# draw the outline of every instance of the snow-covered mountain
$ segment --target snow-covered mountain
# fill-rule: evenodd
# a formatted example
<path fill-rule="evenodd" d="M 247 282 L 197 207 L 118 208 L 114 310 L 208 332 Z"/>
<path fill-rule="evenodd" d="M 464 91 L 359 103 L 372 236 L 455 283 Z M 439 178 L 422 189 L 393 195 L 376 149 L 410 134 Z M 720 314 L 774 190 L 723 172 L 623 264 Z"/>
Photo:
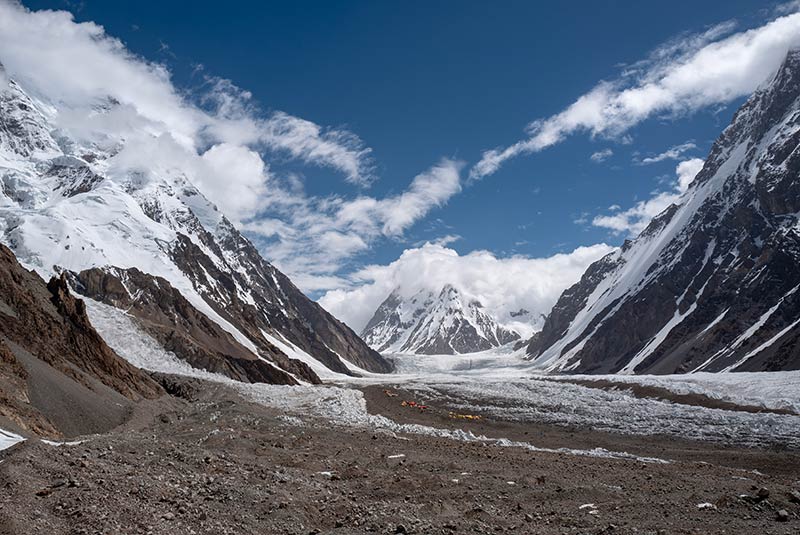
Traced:
<path fill-rule="evenodd" d="M 422 290 L 407 298 L 403 297 L 399 289 L 392 292 L 378 308 L 362 333 L 362 338 L 373 348 L 383 353 L 445 354 L 460 354 L 485 350 L 512 342 L 520 337 L 518 333 L 500 325 L 485 311 L 478 300 L 470 298 L 451 285 L 446 285 L 439 291 Z"/>
<path fill-rule="evenodd" d="M 144 159 L 126 162 L 126 144 L 133 142 L 109 129 L 107 134 L 94 133 L 88 141 L 56 127 L 55 117 L 66 112 L 58 103 L 33 99 L 19 84 L 0 75 L 0 241 L 8 245 L 23 264 L 45 277 L 66 270 L 73 286 L 82 294 L 121 308 L 133 315 L 148 333 L 190 364 L 246 381 L 263 381 L 292 384 L 300 380 L 315 382 L 319 380 L 312 368 L 320 363 L 334 372 L 352 373 L 345 361 L 375 373 L 389 371 L 392 366 L 345 326 L 300 292 L 287 277 L 262 258 L 256 249 L 192 183 L 189 171 L 176 167 L 166 167 Z M 87 121 L 102 125 L 105 116 L 126 111 L 113 98 L 97 103 Z M 168 150 L 170 140 L 150 134 L 144 124 L 136 134 L 159 150 Z"/>
<path fill-rule="evenodd" d="M 773 79 L 751 96 L 713 146 L 704 166 L 680 201 L 655 218 L 637 238 L 589 267 L 580 282 L 564 292 L 548 317 L 542 331 L 533 337 L 527 352 L 536 366 L 550 370 L 590 373 L 669 373 L 699 371 L 752 371 L 800 368 L 800 97 L 800 52 L 791 52 Z"/>

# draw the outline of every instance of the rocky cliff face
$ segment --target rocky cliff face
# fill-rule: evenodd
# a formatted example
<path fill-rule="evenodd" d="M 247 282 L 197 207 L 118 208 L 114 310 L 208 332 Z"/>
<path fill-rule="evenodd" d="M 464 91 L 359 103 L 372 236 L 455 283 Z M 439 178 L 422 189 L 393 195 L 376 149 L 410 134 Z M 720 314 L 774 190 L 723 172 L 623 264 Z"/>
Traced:
<path fill-rule="evenodd" d="M 337 373 L 351 374 L 347 362 L 372 372 L 389 372 L 392 366 L 348 328 L 299 291 L 290 280 L 262 258 L 253 245 L 202 194 L 183 171 L 140 162 L 133 166 L 117 162 L 128 141 L 111 137 L 102 143 L 76 140 L 54 126 L 53 116 L 59 114 L 58 103 L 42 103 L 29 97 L 13 80 L 0 90 L 0 241 L 8 245 L 24 265 L 34 268 L 44 277 L 64 271 L 71 273 L 70 279 L 95 299 L 129 308 L 149 333 L 192 364 L 246 381 L 269 381 L 283 384 L 320 381 L 306 362 L 318 361 Z M 129 284 L 127 296 L 103 294 L 112 279 Z M 112 101 L 97 104 L 96 115 L 112 113 L 120 104 Z"/>
<path fill-rule="evenodd" d="M 55 277 L 47 284 L 36 274 L 22 268 L 10 250 L 0 244 L 0 416 L 23 430 L 53 436 L 103 429 L 103 419 L 113 423 L 119 415 L 104 412 L 103 404 L 114 402 L 121 407 L 128 401 L 157 397 L 163 393 L 161 387 L 148 376 L 119 357 L 108 347 L 89 322 L 83 302 L 71 295 L 64 277 Z M 74 420 L 68 422 L 63 411 L 70 411 Z M 63 401 L 67 405 L 57 408 Z"/>
<path fill-rule="evenodd" d="M 748 371 L 800 369 L 800 163 L 800 53 L 792 51 L 772 81 L 754 94 L 741 108 L 713 146 L 704 166 L 677 207 L 673 205 L 658 217 L 634 240 L 590 267 L 579 283 L 564 292 L 546 321 L 542 332 L 529 343 L 528 354 L 536 365 L 549 370 L 588 373 L 679 373 L 695 371 Z"/>
<path fill-rule="evenodd" d="M 484 311 L 480 301 L 470 299 L 452 285 L 446 285 L 438 292 L 423 290 L 408 298 L 403 298 L 399 290 L 393 291 L 378 308 L 362 333 L 364 340 L 374 348 L 385 353 L 448 354 L 457 354 L 481 351 L 506 344 L 519 339 L 519 334 L 500 325 Z"/>

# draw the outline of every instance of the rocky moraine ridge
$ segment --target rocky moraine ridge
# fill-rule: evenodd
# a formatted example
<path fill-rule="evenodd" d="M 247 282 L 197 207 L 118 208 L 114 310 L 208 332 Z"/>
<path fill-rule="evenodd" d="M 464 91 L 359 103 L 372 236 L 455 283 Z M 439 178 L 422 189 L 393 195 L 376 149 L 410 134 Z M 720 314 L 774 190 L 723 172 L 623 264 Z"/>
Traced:
<path fill-rule="evenodd" d="M 71 294 L 65 277 L 53 277 L 48 284 L 35 273 L 24 270 L 8 248 L 0 244 L 0 428 L 13 429 L 22 433 L 54 438 L 107 431 L 124 420 L 133 402 L 161 396 L 164 392 L 156 381 L 115 354 L 93 328 L 87 316 L 84 303 Z"/>

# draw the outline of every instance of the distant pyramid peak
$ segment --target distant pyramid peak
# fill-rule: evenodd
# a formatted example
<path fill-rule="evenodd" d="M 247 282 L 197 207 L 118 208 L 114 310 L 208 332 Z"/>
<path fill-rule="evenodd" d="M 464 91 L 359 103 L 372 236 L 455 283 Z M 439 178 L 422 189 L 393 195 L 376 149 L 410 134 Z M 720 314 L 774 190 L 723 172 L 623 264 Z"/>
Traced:
<path fill-rule="evenodd" d="M 484 310 L 480 301 L 467 295 L 452 283 L 445 283 L 440 290 L 422 289 L 406 298 L 401 297 L 410 293 L 397 288 L 382 302 L 362 332 L 362 336 L 369 345 L 379 351 L 387 353 L 451 354 L 458 354 L 482 351 L 503 345 L 519 339 L 519 334 L 504 326 Z"/>

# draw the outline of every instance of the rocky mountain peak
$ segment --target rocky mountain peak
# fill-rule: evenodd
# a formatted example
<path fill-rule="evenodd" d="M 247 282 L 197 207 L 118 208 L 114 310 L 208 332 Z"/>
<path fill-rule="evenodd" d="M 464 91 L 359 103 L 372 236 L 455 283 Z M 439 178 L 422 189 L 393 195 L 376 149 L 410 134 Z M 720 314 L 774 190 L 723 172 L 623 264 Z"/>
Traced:
<path fill-rule="evenodd" d="M 375 349 L 384 353 L 452 354 L 468 353 L 486 350 L 506 344 L 518 339 L 519 334 L 501 325 L 484 310 L 479 300 L 469 297 L 452 284 L 446 284 L 438 291 L 422 289 L 408 297 L 403 297 L 402 289 L 396 288 L 378 308 L 362 333 L 362 338 Z"/>

